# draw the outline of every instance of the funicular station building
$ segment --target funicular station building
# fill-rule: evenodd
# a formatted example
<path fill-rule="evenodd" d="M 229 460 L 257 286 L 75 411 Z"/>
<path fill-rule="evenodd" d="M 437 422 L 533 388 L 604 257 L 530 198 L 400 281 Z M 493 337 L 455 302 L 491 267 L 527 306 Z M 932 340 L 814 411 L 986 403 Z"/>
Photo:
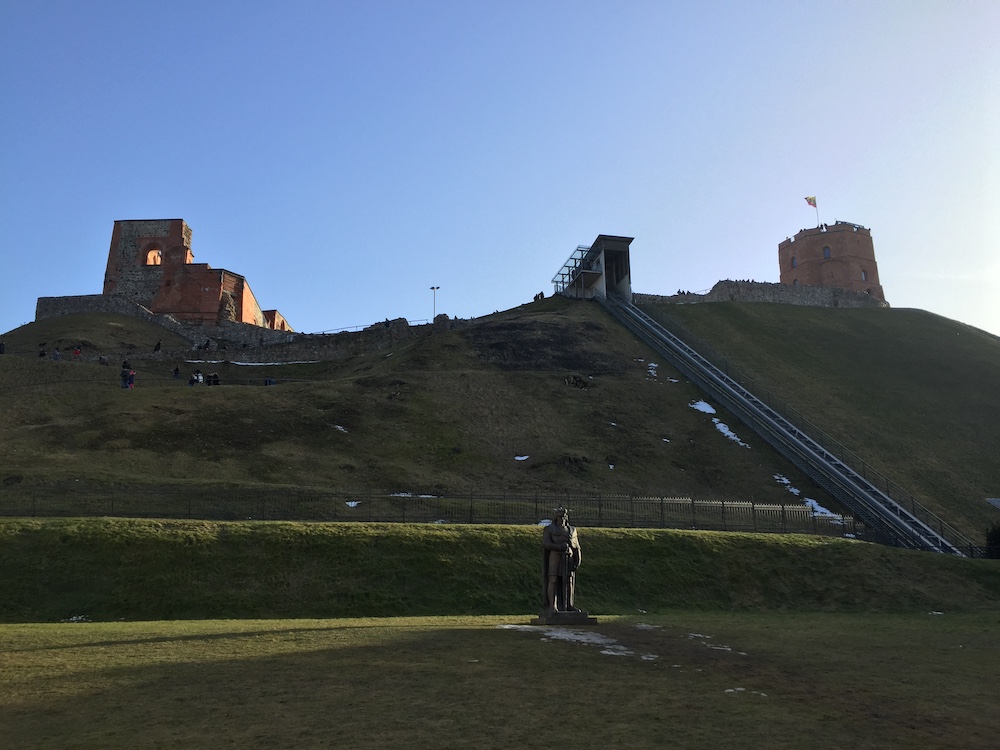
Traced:
<path fill-rule="evenodd" d="M 618 296 L 631 303 L 632 297 L 630 273 L 629 247 L 634 238 L 601 234 L 590 246 L 578 246 L 552 280 L 555 293 L 574 298 L 588 299 L 596 297 Z"/>

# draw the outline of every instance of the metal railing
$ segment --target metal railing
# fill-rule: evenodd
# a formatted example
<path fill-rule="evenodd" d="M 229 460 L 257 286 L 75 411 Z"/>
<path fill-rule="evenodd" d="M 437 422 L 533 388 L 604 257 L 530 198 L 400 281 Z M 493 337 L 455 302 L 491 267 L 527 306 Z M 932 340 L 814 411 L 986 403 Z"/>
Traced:
<path fill-rule="evenodd" d="M 958 540 L 963 547 L 972 543 L 962 532 L 919 503 L 913 495 L 881 472 L 871 466 L 858 454 L 808 420 L 802 413 L 734 365 L 726 358 L 699 337 L 663 311 L 655 307 L 656 321 L 696 349 L 704 357 L 725 372 L 728 377 L 750 391 L 769 407 L 800 429 L 821 445 L 826 451 L 854 469 L 868 482 L 891 498 L 923 523 L 945 537 Z"/>
<path fill-rule="evenodd" d="M 985 556 L 985 552 L 956 528 L 922 506 L 908 493 L 865 463 L 855 454 L 817 428 L 772 393 L 741 373 L 717 352 L 658 308 L 650 311 L 659 313 L 654 321 L 649 314 L 622 300 L 600 298 L 601 302 L 628 327 L 666 357 L 697 384 L 710 392 L 761 436 L 864 520 L 872 530 L 880 527 L 886 543 L 977 557 Z"/>
<path fill-rule="evenodd" d="M 871 532 L 864 524 L 851 517 L 816 511 L 800 503 L 761 504 L 750 501 L 694 500 L 690 498 L 625 495 L 562 496 L 554 495 L 486 495 L 473 493 L 443 496 L 396 493 L 311 491 L 300 489 L 214 489 L 194 486 L 118 487 L 112 489 L 78 485 L 66 486 L 0 487 L 0 517 L 112 517 L 223 520 L 483 524 L 536 524 L 550 517 L 552 509 L 561 505 L 570 509 L 574 525 L 619 528 L 663 528 L 826 535 L 870 540 Z"/>

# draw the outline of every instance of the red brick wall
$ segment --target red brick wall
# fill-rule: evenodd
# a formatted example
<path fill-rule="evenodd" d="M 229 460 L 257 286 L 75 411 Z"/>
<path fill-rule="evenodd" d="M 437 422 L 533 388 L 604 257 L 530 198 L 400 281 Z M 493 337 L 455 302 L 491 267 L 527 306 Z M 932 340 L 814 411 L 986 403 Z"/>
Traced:
<path fill-rule="evenodd" d="M 793 237 L 779 244 L 779 260 L 780 280 L 782 284 L 841 288 L 858 292 L 864 292 L 884 301 L 885 297 L 879 279 L 872 238 L 869 229 L 845 222 L 839 222 L 835 224 L 802 230 Z"/>

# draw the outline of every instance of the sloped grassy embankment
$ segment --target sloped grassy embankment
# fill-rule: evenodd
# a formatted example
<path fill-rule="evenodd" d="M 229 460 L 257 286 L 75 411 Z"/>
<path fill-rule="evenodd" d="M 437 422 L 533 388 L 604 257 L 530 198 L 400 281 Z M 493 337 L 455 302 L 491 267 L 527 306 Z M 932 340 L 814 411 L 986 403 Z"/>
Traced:
<path fill-rule="evenodd" d="M 94 620 L 139 619 L 322 617 L 507 614 L 535 612 L 538 602 L 540 533 L 537 527 L 169 521 L 122 519 L 20 520 L 0 521 L 0 618 L 7 622 L 58 621 L 81 615 Z M 580 531 L 584 554 L 579 583 L 579 604 L 592 612 L 607 614 L 657 613 L 679 608 L 714 610 L 894 611 L 996 609 L 1000 603 L 1000 569 L 993 561 L 961 559 L 830 538 L 681 531 L 586 528 Z"/>

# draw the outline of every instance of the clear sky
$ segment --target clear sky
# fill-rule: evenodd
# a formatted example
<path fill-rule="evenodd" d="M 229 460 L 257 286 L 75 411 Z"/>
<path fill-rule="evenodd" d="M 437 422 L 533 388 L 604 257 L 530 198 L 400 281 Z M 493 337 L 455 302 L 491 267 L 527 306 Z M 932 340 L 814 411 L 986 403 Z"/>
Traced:
<path fill-rule="evenodd" d="M 195 260 L 245 275 L 263 308 L 278 308 L 298 331 L 318 332 L 402 317 L 419 322 L 431 317 L 435 285 L 437 312 L 468 318 L 518 306 L 544 290 L 574 248 L 604 233 L 632 236 L 632 289 L 653 294 L 706 290 L 722 278 L 778 281 L 777 244 L 818 218 L 803 197 L 817 195 L 820 222 L 849 221 L 871 228 L 885 296 L 894 307 L 918 307 L 1000 334 L 1000 4 L 997 0 L 806 2 L 366 0 L 362 2 L 0 0 L 0 332 L 33 320 L 36 297 L 100 293 L 114 220 L 183 217 L 192 228 Z"/>

